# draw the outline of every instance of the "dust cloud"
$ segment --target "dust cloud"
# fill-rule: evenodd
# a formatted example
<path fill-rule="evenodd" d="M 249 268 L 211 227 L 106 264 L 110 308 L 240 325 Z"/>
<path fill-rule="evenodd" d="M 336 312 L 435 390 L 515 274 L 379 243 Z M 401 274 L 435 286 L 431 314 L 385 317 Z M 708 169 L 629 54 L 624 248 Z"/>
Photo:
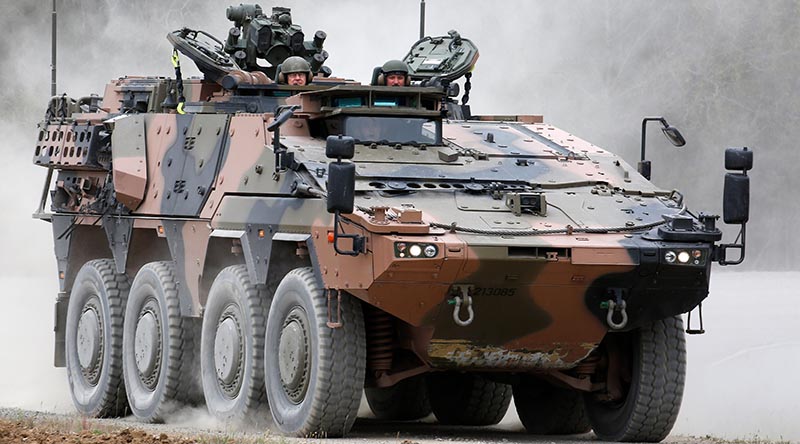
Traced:
<path fill-rule="evenodd" d="M 800 280 L 798 273 L 740 273 L 744 269 L 756 271 L 800 271 L 800 236 L 795 235 L 793 223 L 800 219 L 800 206 L 793 196 L 800 187 L 800 175 L 792 170 L 800 158 L 796 144 L 800 113 L 800 3 L 788 0 L 768 2 L 692 0 L 673 2 L 619 0 L 556 2 L 514 0 L 504 2 L 427 0 L 427 34 L 444 34 L 453 27 L 478 45 L 482 54 L 474 72 L 470 104 L 475 114 L 544 114 L 545 120 L 620 155 L 633 165 L 638 160 L 641 117 L 661 114 L 682 131 L 689 144 L 681 149 L 672 148 L 655 127 L 648 134 L 648 156 L 653 162 L 653 181 L 662 188 L 683 190 L 693 211 L 721 212 L 724 147 L 749 146 L 755 150 L 746 264 L 736 272 L 718 273 L 712 280 L 712 295 L 705 306 L 709 335 L 689 339 L 690 365 L 685 403 L 676 432 L 800 439 L 800 426 L 790 420 L 799 409 L 800 391 L 781 376 L 796 368 L 800 333 L 793 324 L 799 315 L 791 298 Z M 57 289 L 50 225 L 30 218 L 37 205 L 46 171 L 30 164 L 37 126 L 50 94 L 50 1 L 0 3 L 0 27 L 8 36 L 0 41 L 0 105 L 0 146 L 5 159 L 0 165 L 5 194 L 0 230 L 0 341 L 0 404 L 67 412 L 71 408 L 63 370 L 52 368 L 52 306 Z M 58 91 L 77 97 L 102 92 L 106 81 L 124 75 L 173 75 L 166 33 L 184 26 L 203 29 L 223 38 L 230 25 L 224 14 L 227 3 L 207 1 L 99 1 L 59 0 Z M 390 58 L 401 58 L 418 36 L 417 2 L 359 1 L 316 2 L 292 1 L 294 19 L 310 35 L 319 28 L 328 32 L 329 65 L 337 75 L 367 82 L 373 67 Z M 185 58 L 184 74 L 199 75 Z M 731 241 L 737 232 L 726 228 L 726 239 Z"/>

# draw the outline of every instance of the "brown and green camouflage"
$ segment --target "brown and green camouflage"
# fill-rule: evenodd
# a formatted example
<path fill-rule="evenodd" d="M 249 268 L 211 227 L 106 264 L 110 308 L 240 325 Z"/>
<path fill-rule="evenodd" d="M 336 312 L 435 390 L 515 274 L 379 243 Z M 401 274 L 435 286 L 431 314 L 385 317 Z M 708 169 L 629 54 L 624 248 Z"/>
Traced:
<path fill-rule="evenodd" d="M 367 350 L 366 386 L 386 387 L 420 373 L 443 370 L 516 374 L 530 372 L 547 375 L 567 386 L 589 392 L 599 361 L 595 352 L 609 332 L 628 331 L 690 311 L 707 297 L 711 264 L 720 259 L 716 246 L 721 236 L 710 218 L 689 213 L 678 191 L 659 189 L 619 156 L 545 122 L 542 116 L 480 116 L 452 98 L 448 76 L 424 78 L 410 87 L 367 86 L 348 80 L 318 75 L 310 85 L 294 87 L 273 82 L 263 74 L 227 68 L 210 80 L 128 76 L 108 83 L 103 98 L 54 97 L 40 131 L 32 161 L 57 173 L 50 195 L 50 211 L 37 215 L 52 222 L 61 294 L 57 304 L 56 365 L 63 365 L 64 318 L 71 289 L 82 265 L 91 259 L 113 257 L 117 270 L 132 279 L 143 265 L 155 261 L 173 261 L 182 317 L 201 318 L 213 279 L 228 265 L 245 264 L 251 282 L 272 290 L 292 268 L 310 266 L 328 295 L 330 326 L 337 328 L 336 296 L 346 293 L 360 300 L 365 314 Z M 327 136 L 355 137 L 355 211 L 333 216 L 327 210 L 328 179 Z M 352 255 L 336 253 L 333 218 L 340 217 L 342 233 L 355 236 L 365 247 Z M 292 117 L 282 126 L 277 144 L 268 127 L 286 106 L 294 106 Z M 292 155 L 286 163 L 277 165 L 275 147 Z M 463 60 L 469 72 L 477 59 L 477 49 Z M 416 59 L 412 69 L 435 69 Z M 178 108 L 177 84 L 181 84 L 184 101 Z M 356 249 L 345 238 L 339 248 Z M 372 333 L 390 329 L 389 337 Z M 666 258 L 681 253 L 681 261 Z"/>

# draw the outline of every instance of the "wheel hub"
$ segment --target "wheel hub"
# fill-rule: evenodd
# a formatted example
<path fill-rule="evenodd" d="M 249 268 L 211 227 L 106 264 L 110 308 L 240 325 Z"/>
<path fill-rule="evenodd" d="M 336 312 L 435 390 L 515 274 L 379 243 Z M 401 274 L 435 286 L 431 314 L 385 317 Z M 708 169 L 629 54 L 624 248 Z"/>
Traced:
<path fill-rule="evenodd" d="M 134 352 L 135 362 L 141 379 L 149 388 L 153 388 L 156 381 L 157 371 L 160 361 L 160 326 L 157 317 L 153 311 L 145 308 L 140 315 L 137 323 L 134 344 Z"/>
<path fill-rule="evenodd" d="M 87 305 L 78 321 L 77 336 L 76 338 L 78 359 L 82 372 L 90 383 L 95 383 L 98 369 L 102 352 L 102 335 L 101 328 L 102 324 L 100 320 L 97 308 L 92 305 Z"/>
<path fill-rule="evenodd" d="M 298 403 L 303 400 L 308 384 L 309 349 L 307 321 L 302 310 L 295 308 L 290 313 L 284 322 L 279 344 L 278 355 L 279 370 L 283 387 L 286 393 L 291 400 Z"/>
<path fill-rule="evenodd" d="M 215 365 L 217 376 L 224 384 L 231 384 L 235 379 L 241 366 L 240 352 L 241 346 L 241 336 L 236 321 L 231 317 L 225 317 L 218 325 L 214 344 L 215 360 Z"/>

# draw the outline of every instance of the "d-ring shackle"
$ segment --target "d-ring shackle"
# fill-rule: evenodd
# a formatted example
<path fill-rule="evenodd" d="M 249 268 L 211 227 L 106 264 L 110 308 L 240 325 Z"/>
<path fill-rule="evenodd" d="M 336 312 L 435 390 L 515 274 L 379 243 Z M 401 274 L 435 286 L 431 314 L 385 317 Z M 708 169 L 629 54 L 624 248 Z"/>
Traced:
<path fill-rule="evenodd" d="M 606 320 L 609 326 L 613 329 L 618 330 L 623 329 L 627 325 L 628 321 L 628 316 L 626 310 L 626 302 L 624 299 L 618 304 L 613 300 L 608 300 L 608 311 Z M 619 311 L 622 318 L 620 323 L 616 323 L 613 319 L 614 315 L 615 311 Z"/>
<path fill-rule="evenodd" d="M 474 311 L 472 307 L 472 297 L 467 294 L 466 287 L 463 291 L 464 295 L 462 299 L 461 295 L 454 298 L 455 304 L 453 315 L 454 322 L 458 325 L 464 327 L 469 325 L 473 322 L 474 318 Z M 465 321 L 460 318 L 460 309 L 463 302 L 467 308 L 468 317 Z"/>

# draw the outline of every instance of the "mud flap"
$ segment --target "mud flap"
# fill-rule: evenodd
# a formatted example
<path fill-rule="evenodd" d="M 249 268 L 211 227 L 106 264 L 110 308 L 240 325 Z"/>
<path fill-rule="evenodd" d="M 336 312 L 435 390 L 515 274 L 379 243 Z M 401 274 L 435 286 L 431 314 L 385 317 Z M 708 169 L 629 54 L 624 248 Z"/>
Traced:
<path fill-rule="evenodd" d="M 69 298 L 68 294 L 65 292 L 59 292 L 56 301 L 54 309 L 54 330 L 55 334 L 54 355 L 54 367 L 66 367 L 65 354 L 66 321 Z"/>

